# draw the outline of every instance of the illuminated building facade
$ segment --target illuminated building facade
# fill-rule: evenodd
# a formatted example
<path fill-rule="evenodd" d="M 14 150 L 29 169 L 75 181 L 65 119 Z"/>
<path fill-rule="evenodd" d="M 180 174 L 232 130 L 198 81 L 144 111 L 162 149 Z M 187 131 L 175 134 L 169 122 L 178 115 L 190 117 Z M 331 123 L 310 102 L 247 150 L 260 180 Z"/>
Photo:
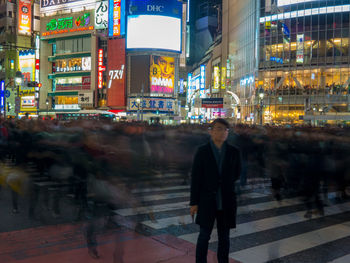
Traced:
<path fill-rule="evenodd" d="M 40 14 L 39 1 L 21 0 L 0 0 L 0 81 L 3 81 L 5 90 L 0 96 L 1 101 L 0 106 L 0 112 L 8 117 L 17 115 L 22 116 L 26 113 L 36 114 L 37 110 L 37 100 L 38 96 L 35 96 L 35 92 L 33 82 L 38 80 L 38 72 L 35 67 L 35 61 L 38 57 L 37 37 L 40 29 Z M 19 85 L 15 85 L 15 75 L 17 71 L 21 71 L 23 75 L 23 82 Z"/>
<path fill-rule="evenodd" d="M 290 0 L 266 0 L 260 2 L 259 35 L 259 70 L 258 75 L 255 79 L 255 112 L 261 123 L 301 123 L 305 121 L 311 121 L 317 124 L 327 121 L 349 121 L 349 89 L 350 79 L 349 32 L 350 1 L 344 0 L 325 0 L 321 1 L 309 0 L 304 1 Z"/>
<path fill-rule="evenodd" d="M 103 23 L 103 15 L 108 13 L 107 2 L 99 2 L 88 0 L 75 0 L 65 4 L 58 2 L 41 1 L 40 52 L 40 81 L 42 84 L 40 100 L 40 108 L 43 113 L 51 112 L 78 111 L 82 109 L 91 109 L 96 107 L 98 103 L 97 85 L 99 45 L 103 42 L 97 34 L 96 28 L 107 28 L 107 24 Z M 99 85 L 106 85 L 103 77 Z M 105 58 L 101 57 L 102 69 Z M 96 17 L 102 18 L 98 24 Z M 105 3 L 105 7 L 99 7 Z M 102 52 L 102 57 L 105 53 L 106 52 Z M 101 9 L 102 13 L 98 14 Z"/>

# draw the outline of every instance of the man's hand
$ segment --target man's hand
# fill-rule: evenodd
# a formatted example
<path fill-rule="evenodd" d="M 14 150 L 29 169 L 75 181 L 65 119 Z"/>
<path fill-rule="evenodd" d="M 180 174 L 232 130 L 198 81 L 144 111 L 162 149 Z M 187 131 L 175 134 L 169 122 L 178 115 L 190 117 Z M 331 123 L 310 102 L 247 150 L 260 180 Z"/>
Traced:
<path fill-rule="evenodd" d="M 190 211 L 190 213 L 192 217 L 193 218 L 196 213 L 197 215 L 198 209 L 198 205 L 193 205 L 195 206 L 191 206 Z"/>

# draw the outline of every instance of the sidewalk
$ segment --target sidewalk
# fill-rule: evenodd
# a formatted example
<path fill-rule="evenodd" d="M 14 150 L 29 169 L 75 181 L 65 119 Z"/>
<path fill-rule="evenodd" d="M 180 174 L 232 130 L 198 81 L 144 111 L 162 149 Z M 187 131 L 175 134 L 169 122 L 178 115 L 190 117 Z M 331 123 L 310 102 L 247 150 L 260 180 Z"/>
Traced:
<path fill-rule="evenodd" d="M 91 263 L 95 262 L 112 263 L 195 263 L 195 246 L 188 242 L 166 234 L 157 236 L 147 237 L 143 236 L 131 231 L 120 228 L 107 231 L 97 236 L 98 245 L 99 259 L 94 259 L 89 256 L 84 235 L 84 224 L 73 225 L 69 224 L 63 224 L 63 225 L 47 226 L 3 233 L 0 234 L 0 262 L 35 263 L 47 262 L 54 263 Z M 209 251 L 209 262 L 212 263 L 216 262 L 216 253 Z M 234 263 L 236 261 L 230 261 L 230 263 Z"/>

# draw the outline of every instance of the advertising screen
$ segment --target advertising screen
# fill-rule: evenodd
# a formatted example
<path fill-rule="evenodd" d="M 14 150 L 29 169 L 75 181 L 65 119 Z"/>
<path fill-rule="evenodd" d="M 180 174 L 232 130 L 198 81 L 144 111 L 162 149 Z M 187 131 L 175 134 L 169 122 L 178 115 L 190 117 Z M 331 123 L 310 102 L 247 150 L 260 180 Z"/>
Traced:
<path fill-rule="evenodd" d="M 175 57 L 155 56 L 151 56 L 150 73 L 150 81 L 151 93 L 164 94 L 162 93 L 169 94 L 174 94 L 175 70 Z"/>
<path fill-rule="evenodd" d="M 19 0 L 18 11 L 18 33 L 21 34 L 26 35 L 30 35 L 31 33 L 31 27 L 32 13 L 31 15 L 32 10 L 31 1 L 29 0 Z"/>
<path fill-rule="evenodd" d="M 134 15 L 128 16 L 127 31 L 127 49 L 150 49 L 165 50 L 170 51 L 181 52 L 181 19 L 177 18 L 159 15 Z"/>
<path fill-rule="evenodd" d="M 107 106 L 115 108 L 123 108 L 126 106 L 125 91 L 125 75 L 126 77 L 125 70 L 125 39 L 109 39 L 107 44 L 108 60 L 107 71 L 108 69 L 107 82 Z"/>

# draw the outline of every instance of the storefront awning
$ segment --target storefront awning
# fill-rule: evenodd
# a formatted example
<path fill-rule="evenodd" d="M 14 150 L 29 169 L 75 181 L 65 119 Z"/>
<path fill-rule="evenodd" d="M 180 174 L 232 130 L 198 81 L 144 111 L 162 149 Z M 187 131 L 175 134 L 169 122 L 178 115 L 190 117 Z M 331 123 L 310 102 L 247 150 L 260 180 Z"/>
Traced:
<path fill-rule="evenodd" d="M 68 91 L 64 92 L 56 92 L 48 93 L 48 96 L 52 97 L 59 96 L 78 96 L 78 91 Z"/>

